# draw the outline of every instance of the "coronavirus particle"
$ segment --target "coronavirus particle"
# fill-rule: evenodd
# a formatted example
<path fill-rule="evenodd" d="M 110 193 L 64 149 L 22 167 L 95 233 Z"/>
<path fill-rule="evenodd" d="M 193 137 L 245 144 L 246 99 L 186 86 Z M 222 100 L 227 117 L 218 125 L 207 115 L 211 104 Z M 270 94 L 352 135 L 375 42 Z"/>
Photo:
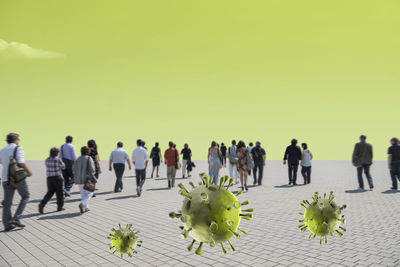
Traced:
<path fill-rule="evenodd" d="M 113 228 L 112 231 L 107 238 L 111 240 L 111 242 L 109 245 L 109 249 L 112 250 L 114 249 L 113 254 L 119 252 L 121 259 L 125 253 L 130 257 L 132 257 L 132 254 L 136 254 L 138 252 L 134 249 L 141 246 L 142 241 L 138 240 L 138 236 L 136 235 L 140 232 L 132 229 L 132 224 L 128 224 L 125 228 L 121 228 L 121 225 L 119 224 L 117 229 Z"/>
<path fill-rule="evenodd" d="M 172 212 L 169 214 L 171 218 L 180 218 L 183 223 L 181 227 L 182 233 L 182 238 L 186 238 L 190 235 L 194 239 L 187 249 L 191 251 L 196 241 L 200 243 L 194 253 L 202 256 L 202 250 L 203 244 L 207 244 L 212 247 L 219 243 L 223 252 L 228 253 L 223 244 L 226 241 L 234 252 L 235 248 L 230 241 L 231 236 L 240 237 L 239 231 L 247 235 L 247 231 L 239 229 L 241 218 L 249 220 L 253 217 L 253 208 L 242 209 L 242 206 L 248 205 L 250 201 L 239 202 L 237 198 L 243 191 L 239 191 L 235 196 L 228 188 L 234 183 L 234 178 L 221 177 L 219 185 L 212 185 L 212 178 L 203 173 L 200 175 L 202 182 L 196 187 L 192 182 L 188 183 L 194 188 L 189 192 L 182 183 L 178 185 L 181 189 L 179 193 L 185 197 L 181 211 L 176 213 Z M 227 187 L 224 186 L 227 182 Z"/>
<path fill-rule="evenodd" d="M 328 199 L 325 193 L 323 199 L 316 191 L 312 198 L 312 202 L 304 200 L 300 205 L 305 208 L 305 213 L 298 213 L 304 217 L 298 221 L 304 223 L 298 226 L 298 227 L 303 233 L 307 228 L 311 233 L 308 238 L 315 238 L 316 236 L 320 237 L 320 245 L 324 240 L 324 243 L 327 243 L 327 236 L 332 236 L 335 232 L 341 237 L 346 230 L 345 228 L 340 225 L 345 223 L 344 217 L 345 216 L 341 214 L 342 210 L 346 208 L 346 204 L 339 207 L 333 200 L 334 199 L 333 192 L 330 192 Z"/>

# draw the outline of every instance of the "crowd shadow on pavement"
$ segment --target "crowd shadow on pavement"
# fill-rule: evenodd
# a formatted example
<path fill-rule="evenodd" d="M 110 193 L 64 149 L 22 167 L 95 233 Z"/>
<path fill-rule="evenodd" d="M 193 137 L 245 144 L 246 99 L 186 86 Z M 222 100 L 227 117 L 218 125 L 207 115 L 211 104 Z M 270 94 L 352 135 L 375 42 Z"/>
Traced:
<path fill-rule="evenodd" d="M 23 215 L 22 214 L 21 219 L 25 219 L 33 217 L 40 216 L 41 214 L 37 212 L 38 213 L 33 213 L 25 215 Z M 59 211 L 53 210 L 55 211 L 45 212 L 45 214 L 47 214 L 57 213 Z"/>
<path fill-rule="evenodd" d="M 76 212 L 74 213 L 68 213 L 56 215 L 44 216 L 37 219 L 39 220 L 43 220 L 54 219 L 58 219 L 73 218 L 81 215 L 81 213 L 80 212 Z"/>
<path fill-rule="evenodd" d="M 169 190 L 169 188 L 167 187 L 163 187 L 161 188 L 154 188 L 146 189 L 146 191 L 158 191 L 165 190 Z"/>
<path fill-rule="evenodd" d="M 363 193 L 368 191 L 369 190 L 361 189 L 356 189 L 352 190 L 345 190 L 345 193 L 352 193 L 350 194 L 357 193 Z"/>
<path fill-rule="evenodd" d="M 400 191 L 393 189 L 389 189 L 380 193 L 385 194 L 391 194 L 400 193 Z"/>
<path fill-rule="evenodd" d="M 106 199 L 104 200 L 118 200 L 132 198 L 136 198 L 139 196 L 135 195 L 125 195 L 127 196 L 122 196 L 114 197 Z"/>
<path fill-rule="evenodd" d="M 97 196 L 100 195 L 104 195 L 111 194 L 114 192 L 112 191 L 107 191 L 105 192 L 95 192 L 96 197 Z"/>

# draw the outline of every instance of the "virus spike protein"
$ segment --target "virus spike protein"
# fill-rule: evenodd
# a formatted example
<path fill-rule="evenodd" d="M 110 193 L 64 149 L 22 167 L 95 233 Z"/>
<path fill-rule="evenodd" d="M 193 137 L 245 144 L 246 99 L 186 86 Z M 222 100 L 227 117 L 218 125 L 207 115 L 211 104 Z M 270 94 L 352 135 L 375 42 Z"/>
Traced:
<path fill-rule="evenodd" d="M 341 215 L 342 210 L 346 208 L 346 204 L 340 207 L 332 200 L 334 199 L 333 192 L 330 193 L 327 199 L 325 193 L 323 198 L 319 196 L 317 192 L 315 192 L 312 198 L 313 200 L 311 203 L 305 199 L 300 205 L 305 208 L 305 212 L 298 214 L 304 217 L 298 222 L 303 223 L 297 227 L 303 232 L 308 229 L 311 233 L 308 238 L 315 238 L 316 236 L 320 237 L 320 245 L 322 242 L 327 243 L 327 236 L 331 236 L 336 232 L 340 238 L 343 234 L 340 230 L 344 232 L 347 230 L 341 226 L 341 223 L 344 223 L 344 215 Z"/>
<path fill-rule="evenodd" d="M 212 184 L 212 178 L 203 173 L 199 175 L 202 181 L 199 185 L 189 192 L 182 184 L 178 185 L 183 192 L 184 199 L 181 211 L 169 213 L 171 218 L 180 218 L 184 226 L 181 236 L 185 239 L 189 235 L 194 239 L 187 249 L 192 250 L 196 242 L 200 243 L 195 251 L 196 255 L 202 255 L 203 244 L 207 244 L 213 248 L 216 244 L 220 244 L 223 252 L 227 252 L 223 244 L 227 241 L 231 249 L 235 252 L 235 247 L 228 241 L 233 237 L 240 238 L 239 231 L 247 235 L 247 231 L 239 229 L 240 219 L 250 220 L 253 216 L 253 209 L 249 208 L 245 210 L 240 209 L 242 205 L 248 205 L 250 201 L 239 202 L 237 198 L 232 192 L 228 190 L 233 181 L 229 176 L 221 177 L 219 185 Z"/>

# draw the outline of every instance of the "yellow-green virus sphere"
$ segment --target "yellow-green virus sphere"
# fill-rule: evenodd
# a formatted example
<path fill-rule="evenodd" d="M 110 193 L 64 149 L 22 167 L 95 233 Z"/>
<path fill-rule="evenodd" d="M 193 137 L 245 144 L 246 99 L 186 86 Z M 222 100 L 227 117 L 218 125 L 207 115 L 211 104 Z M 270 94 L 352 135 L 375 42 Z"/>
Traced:
<path fill-rule="evenodd" d="M 239 229 L 241 218 L 249 220 L 253 217 L 253 208 L 242 210 L 242 206 L 249 204 L 249 201 L 239 202 L 237 198 L 242 192 L 241 190 L 235 195 L 228 190 L 235 180 L 226 176 L 221 178 L 219 186 L 212 184 L 212 178 L 204 174 L 200 174 L 202 181 L 196 188 L 192 182 L 188 183 L 194 188 L 189 192 L 182 183 L 178 185 L 181 189 L 179 193 L 185 197 L 183 203 L 182 210 L 177 213 L 173 212 L 169 213 L 171 218 L 180 218 L 184 226 L 181 226 L 182 232 L 181 236 L 186 239 L 189 235 L 194 239 L 188 248 L 191 251 L 196 241 L 200 243 L 195 253 L 202 256 L 202 247 L 204 243 L 213 248 L 216 244 L 220 244 L 224 253 L 228 253 L 223 244 L 223 243 L 228 242 L 233 252 L 236 248 L 230 243 L 231 236 L 240 237 L 238 230 L 247 235 L 247 231 Z M 228 182 L 227 187 L 223 186 Z"/>
<path fill-rule="evenodd" d="M 327 236 L 331 236 L 336 232 L 340 237 L 344 234 L 338 230 L 346 231 L 346 229 L 340 225 L 345 222 L 344 219 L 344 215 L 341 215 L 342 210 L 346 208 L 346 205 L 340 206 L 340 207 L 333 201 L 334 197 L 332 191 L 327 199 L 325 193 L 323 198 L 319 196 L 317 192 L 315 192 L 312 198 L 313 200 L 311 203 L 305 199 L 300 205 L 307 209 L 303 213 L 298 213 L 304 217 L 298 222 L 302 222 L 305 224 L 299 225 L 299 228 L 303 233 L 307 228 L 311 233 L 308 238 L 315 238 L 316 236 L 320 237 L 320 244 L 322 244 L 322 239 L 327 244 Z"/>
<path fill-rule="evenodd" d="M 113 254 L 119 251 L 121 259 L 125 253 L 130 257 L 132 257 L 132 254 L 136 254 L 138 252 L 134 249 L 141 246 L 142 241 L 138 240 L 138 236 L 136 235 L 140 232 L 132 229 L 132 224 L 128 224 L 125 228 L 121 228 L 120 223 L 118 229 L 113 228 L 112 231 L 107 238 L 111 240 L 109 247 L 110 250 L 114 249 Z"/>

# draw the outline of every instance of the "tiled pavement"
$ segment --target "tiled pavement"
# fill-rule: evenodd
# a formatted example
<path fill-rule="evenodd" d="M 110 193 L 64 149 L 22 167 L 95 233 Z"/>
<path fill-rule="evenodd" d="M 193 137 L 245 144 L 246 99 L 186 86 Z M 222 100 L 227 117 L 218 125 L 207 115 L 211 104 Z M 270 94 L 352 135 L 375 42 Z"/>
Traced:
<path fill-rule="evenodd" d="M 66 201 L 66 211 L 57 213 L 54 198 L 45 209 L 45 214 L 40 215 L 37 209 L 38 203 L 45 193 L 45 182 L 43 161 L 30 161 L 29 163 L 35 175 L 29 179 L 31 199 L 25 211 L 23 221 L 27 225 L 26 229 L 0 234 L 0 266 L 124 266 L 128 265 L 145 266 L 322 266 L 400 266 L 400 193 L 387 190 L 390 186 L 390 179 L 385 162 L 376 162 L 372 168 L 375 185 L 374 191 L 360 192 L 356 190 L 357 186 L 355 170 L 347 161 L 314 161 L 312 185 L 291 187 L 287 186 L 286 169 L 280 161 L 271 161 L 267 164 L 263 186 L 250 188 L 249 192 L 239 197 L 240 201 L 248 198 L 255 209 L 253 221 L 242 220 L 241 228 L 248 230 L 249 234 L 232 241 L 238 250 L 224 255 L 219 247 L 211 248 L 204 245 L 202 257 L 185 250 L 191 239 L 182 240 L 180 237 L 179 220 L 168 218 L 168 212 L 179 210 L 182 202 L 182 197 L 178 195 L 178 189 L 166 190 L 166 178 L 147 179 L 142 197 L 137 198 L 135 194 L 135 179 L 132 171 L 125 173 L 124 184 L 124 192 L 115 194 L 111 192 L 114 182 L 114 174 L 107 171 L 107 162 L 102 162 L 104 172 L 99 179 L 97 197 L 90 201 L 91 212 L 81 215 L 78 210 L 79 196 L 75 185 L 72 198 Z M 349 206 L 345 210 L 347 231 L 342 238 L 336 236 L 328 238 L 328 244 L 320 245 L 318 240 L 307 240 L 308 234 L 301 232 L 297 229 L 299 214 L 303 209 L 298 204 L 304 199 L 310 199 L 314 191 L 327 192 L 332 190 L 335 194 L 337 203 Z M 106 235 L 119 223 L 124 224 L 131 223 L 139 230 L 143 245 L 134 257 L 121 259 L 108 251 Z M 197 167 L 191 179 L 198 182 L 198 173 L 207 170 L 206 162 L 197 162 Z M 165 177 L 165 166 L 161 168 L 162 177 Z M 189 180 L 177 180 L 186 184 Z M 223 169 L 222 174 L 227 174 L 227 170 Z M 1 189 L 0 200 L 4 196 Z"/>

